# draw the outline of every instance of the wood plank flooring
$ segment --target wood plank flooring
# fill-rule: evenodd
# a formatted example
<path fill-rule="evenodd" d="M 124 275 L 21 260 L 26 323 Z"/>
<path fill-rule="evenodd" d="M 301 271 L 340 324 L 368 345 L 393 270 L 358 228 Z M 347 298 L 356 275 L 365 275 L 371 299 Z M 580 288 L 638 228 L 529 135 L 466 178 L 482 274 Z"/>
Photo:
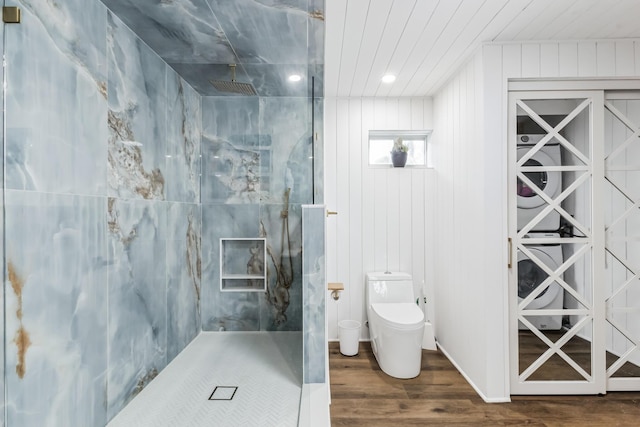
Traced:
<path fill-rule="evenodd" d="M 513 396 L 510 403 L 485 403 L 442 353 L 423 350 L 422 369 L 420 376 L 414 379 L 402 380 L 390 377 L 382 372 L 376 362 L 369 343 L 361 343 L 358 356 L 349 357 L 339 354 L 339 343 L 329 342 L 331 394 L 331 426 L 368 427 L 385 426 L 428 426 L 435 425 L 458 426 L 494 426 L 501 425 L 520 426 L 640 426 L 640 392 L 613 392 L 603 396 Z"/>

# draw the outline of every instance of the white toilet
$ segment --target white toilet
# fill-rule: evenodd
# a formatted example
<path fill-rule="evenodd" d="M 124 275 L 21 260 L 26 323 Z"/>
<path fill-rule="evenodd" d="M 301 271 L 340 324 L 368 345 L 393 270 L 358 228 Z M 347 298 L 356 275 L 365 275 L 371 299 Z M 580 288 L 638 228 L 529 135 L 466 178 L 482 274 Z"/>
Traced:
<path fill-rule="evenodd" d="M 413 286 L 412 277 L 405 273 L 373 272 L 366 274 L 365 293 L 365 300 L 372 348 L 376 358 L 383 372 L 393 377 L 406 379 L 418 376 L 421 370 L 422 343 L 425 321 L 423 312 L 416 303 Z"/>

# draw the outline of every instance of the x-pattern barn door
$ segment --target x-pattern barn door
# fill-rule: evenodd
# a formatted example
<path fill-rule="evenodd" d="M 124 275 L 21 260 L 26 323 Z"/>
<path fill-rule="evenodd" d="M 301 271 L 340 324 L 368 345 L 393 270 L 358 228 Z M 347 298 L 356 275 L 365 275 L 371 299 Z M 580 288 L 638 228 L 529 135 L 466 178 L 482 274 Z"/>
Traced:
<path fill-rule="evenodd" d="M 604 98 L 601 91 L 561 91 L 545 92 L 510 92 L 509 140 L 510 144 L 510 236 L 510 338 L 511 394 L 592 394 L 605 392 L 604 318 L 605 314 L 602 284 L 604 249 L 603 213 L 592 207 L 601 205 L 604 176 L 602 135 Z"/>
<path fill-rule="evenodd" d="M 510 290 L 510 354 L 512 394 L 587 394 L 604 393 L 609 390 L 640 390 L 640 94 L 636 92 L 607 92 L 591 91 L 510 92 L 509 101 L 509 180 Z"/>
<path fill-rule="evenodd" d="M 605 176 L 604 195 L 606 242 L 605 274 L 606 334 L 606 373 L 608 390 L 640 390 L 640 95 L 636 93 L 613 93 L 606 94 L 605 107 Z"/>

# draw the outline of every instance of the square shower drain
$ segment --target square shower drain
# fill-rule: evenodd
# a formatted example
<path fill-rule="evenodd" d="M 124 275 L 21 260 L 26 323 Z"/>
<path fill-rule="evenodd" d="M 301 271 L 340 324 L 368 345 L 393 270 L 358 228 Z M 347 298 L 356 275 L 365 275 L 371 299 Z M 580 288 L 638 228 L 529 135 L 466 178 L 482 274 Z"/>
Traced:
<path fill-rule="evenodd" d="M 208 400 L 232 400 L 238 388 L 237 386 L 216 386 Z"/>

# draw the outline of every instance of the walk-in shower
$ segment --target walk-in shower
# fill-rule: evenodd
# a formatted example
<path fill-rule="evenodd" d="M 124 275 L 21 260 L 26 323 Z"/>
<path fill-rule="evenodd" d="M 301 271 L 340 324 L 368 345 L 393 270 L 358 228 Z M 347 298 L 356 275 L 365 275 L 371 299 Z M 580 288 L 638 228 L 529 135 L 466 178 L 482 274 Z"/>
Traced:
<path fill-rule="evenodd" d="M 322 166 L 312 153 L 322 152 L 322 137 L 314 138 L 311 130 L 321 128 L 323 33 L 323 1 L 309 0 L 263 3 L 250 1 L 180 0 L 160 5 L 126 0 L 68 0 L 56 4 L 18 0 L 22 22 L 3 25 L 4 87 L 2 198 L 3 319 L 2 388 L 3 417 L 0 426 L 53 425 L 104 426 L 140 395 L 191 347 L 204 345 L 211 354 L 211 386 L 238 387 L 233 399 L 240 399 L 249 387 L 214 375 L 230 369 L 225 360 L 236 363 L 231 371 L 243 375 L 244 358 L 254 352 L 257 365 L 302 389 L 304 325 L 302 205 L 322 200 Z M 265 260 L 268 292 L 222 291 L 220 284 L 220 240 L 224 238 L 264 238 L 272 259 Z M 237 80 L 251 85 L 257 95 L 245 96 L 218 91 L 208 80 L 229 80 L 229 64 L 237 64 Z M 286 80 L 290 72 L 304 76 L 298 83 Z M 262 358 L 255 345 L 273 349 Z M 238 335 L 247 342 L 228 343 Z M 315 77 L 315 97 L 310 81 Z"/>

